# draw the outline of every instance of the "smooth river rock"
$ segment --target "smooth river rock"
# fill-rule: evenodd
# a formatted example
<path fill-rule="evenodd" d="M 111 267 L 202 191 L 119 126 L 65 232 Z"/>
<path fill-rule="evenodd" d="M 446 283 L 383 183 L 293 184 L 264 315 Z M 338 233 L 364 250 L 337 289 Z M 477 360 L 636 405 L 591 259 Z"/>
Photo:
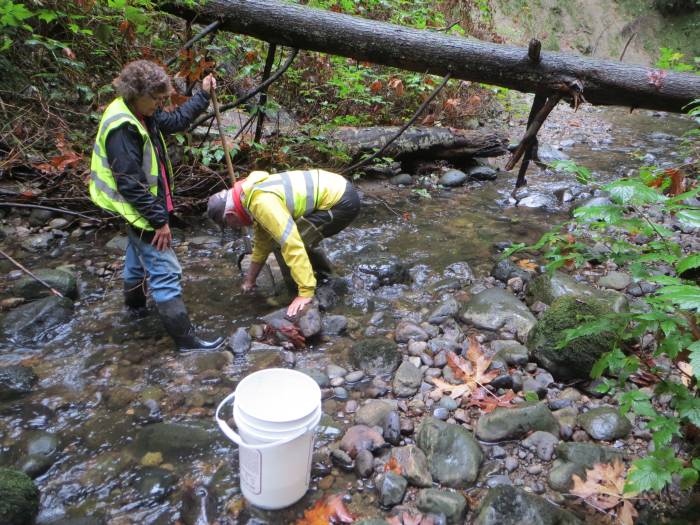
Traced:
<path fill-rule="evenodd" d="M 499 288 L 490 288 L 472 297 L 466 304 L 460 315 L 461 320 L 478 328 L 492 331 L 505 330 L 515 333 L 521 341 L 524 341 L 531 329 L 536 324 L 536 319 L 523 302 L 510 292 Z"/>
<path fill-rule="evenodd" d="M 76 299 L 78 294 L 77 280 L 74 274 L 65 270 L 57 269 L 40 269 L 32 271 L 35 275 L 61 294 L 72 299 Z M 12 295 L 30 300 L 51 296 L 52 292 L 45 286 L 29 275 L 20 279 L 12 288 Z"/>
<path fill-rule="evenodd" d="M 508 408 L 502 407 L 480 417 L 476 427 L 476 436 L 481 440 L 491 442 L 520 438 L 532 431 L 540 430 L 551 433 L 555 436 L 559 436 L 559 425 L 556 419 L 543 401 L 538 403 L 523 403 L 514 408 Z"/>
<path fill-rule="evenodd" d="M 353 344 L 349 357 L 351 362 L 354 367 L 362 370 L 366 373 L 373 375 L 391 373 L 396 370 L 401 361 L 401 355 L 398 350 L 396 343 L 384 338 L 365 338 Z"/>
<path fill-rule="evenodd" d="M 9 339 L 19 343 L 27 343 L 44 337 L 53 329 L 69 321 L 73 314 L 73 302 L 65 297 L 51 296 L 22 305 L 8 312 L 0 321 L 0 325 L 5 336 Z"/>
<path fill-rule="evenodd" d="M 626 437 L 629 433 L 632 426 L 628 418 L 622 415 L 619 410 L 613 407 L 598 407 L 590 410 L 578 416 L 578 424 L 594 439 L 608 441 Z"/>
<path fill-rule="evenodd" d="M 408 361 L 404 361 L 399 367 L 395 374 L 392 387 L 394 394 L 398 397 L 408 397 L 416 393 L 421 383 L 423 374 L 420 369 Z"/>
<path fill-rule="evenodd" d="M 416 505 L 419 510 L 425 513 L 440 514 L 444 514 L 447 519 L 447 523 L 451 525 L 462 525 L 467 509 L 467 503 L 465 497 L 460 493 L 444 490 L 428 488 L 419 491 L 416 501 Z"/>
<path fill-rule="evenodd" d="M 414 445 L 408 445 L 403 447 L 397 447 L 392 449 L 392 456 L 396 461 L 401 469 L 401 473 L 408 481 L 412 485 L 418 487 L 432 487 L 432 478 L 426 455 L 420 448 Z"/>
<path fill-rule="evenodd" d="M 521 489 L 506 484 L 490 489 L 480 507 L 473 525 L 583 525 L 581 521 L 572 513 L 552 504 L 545 499 L 528 493 Z"/>
<path fill-rule="evenodd" d="M 416 434 L 416 441 L 419 447 L 426 455 L 433 479 L 446 486 L 454 488 L 463 488 L 471 484 L 476 480 L 483 457 L 481 449 L 471 432 L 461 426 L 444 422 L 432 417 L 427 417 L 422 420 Z M 458 463 L 454 458 L 459 458 Z"/>
<path fill-rule="evenodd" d="M 616 312 L 626 311 L 628 307 L 628 301 L 625 295 L 613 290 L 599 290 L 584 282 L 577 281 L 572 277 L 560 271 L 542 274 L 531 281 L 527 287 L 526 298 L 529 305 L 539 301 L 548 305 L 561 296 L 572 296 L 580 299 L 593 298 L 607 304 Z"/>

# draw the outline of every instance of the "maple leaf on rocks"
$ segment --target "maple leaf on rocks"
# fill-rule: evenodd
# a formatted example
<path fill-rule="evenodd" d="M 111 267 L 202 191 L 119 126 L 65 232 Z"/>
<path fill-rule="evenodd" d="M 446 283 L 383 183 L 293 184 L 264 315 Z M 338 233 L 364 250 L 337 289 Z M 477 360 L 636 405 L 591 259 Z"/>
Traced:
<path fill-rule="evenodd" d="M 465 359 L 452 352 L 448 352 L 447 360 L 447 364 L 452 370 L 456 378 L 463 381 L 459 384 L 452 384 L 438 378 L 433 379 L 433 383 L 440 392 L 450 392 L 450 397 L 455 399 L 472 394 L 477 387 L 482 387 L 490 382 L 499 375 L 497 371 L 487 371 L 491 363 L 491 359 L 485 356 L 481 347 L 475 336 L 471 335 L 469 339 L 469 345 Z"/>
<path fill-rule="evenodd" d="M 586 469 L 586 481 L 582 480 L 577 474 L 572 476 L 574 483 L 571 493 L 587 501 L 597 509 L 611 513 L 617 508 L 617 523 L 624 525 L 633 525 L 637 512 L 630 499 L 635 497 L 636 493 L 625 492 L 626 469 L 623 463 L 618 459 L 611 464 L 597 463 L 590 469 Z"/>
<path fill-rule="evenodd" d="M 302 518 L 297 521 L 296 525 L 331 525 L 354 522 L 354 517 L 346 508 L 341 495 L 335 495 L 319 500 L 309 509 L 305 510 Z"/>

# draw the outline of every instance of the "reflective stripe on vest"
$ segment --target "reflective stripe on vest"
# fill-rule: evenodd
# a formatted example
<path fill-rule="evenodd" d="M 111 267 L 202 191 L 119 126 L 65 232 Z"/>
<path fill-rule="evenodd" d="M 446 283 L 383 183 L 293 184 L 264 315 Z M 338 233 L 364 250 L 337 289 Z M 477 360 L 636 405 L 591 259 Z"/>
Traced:
<path fill-rule="evenodd" d="M 155 148 L 147 131 L 143 125 L 133 114 L 121 98 L 116 98 L 106 109 L 101 120 L 92 155 L 91 168 L 90 195 L 93 202 L 104 209 L 118 213 L 134 226 L 148 231 L 153 229 L 146 219 L 130 204 L 120 194 L 106 154 L 106 139 L 109 132 L 127 122 L 135 126 L 139 132 L 143 141 L 142 169 L 146 177 L 146 183 L 151 194 L 156 195 L 158 190 L 159 165 Z M 166 147 L 161 135 L 161 140 L 163 144 L 167 172 L 171 174 L 172 170 L 168 157 Z M 171 191 L 175 186 L 171 183 Z"/>
<path fill-rule="evenodd" d="M 259 190 L 276 194 L 285 201 L 288 210 L 293 219 L 308 215 L 314 211 L 317 205 L 319 185 L 319 170 L 309 170 L 301 172 L 284 172 L 270 175 L 265 181 L 254 185 L 246 195 L 245 204 L 247 208 L 254 192 Z M 294 181 L 299 181 L 300 175 L 304 180 L 304 187 Z"/>

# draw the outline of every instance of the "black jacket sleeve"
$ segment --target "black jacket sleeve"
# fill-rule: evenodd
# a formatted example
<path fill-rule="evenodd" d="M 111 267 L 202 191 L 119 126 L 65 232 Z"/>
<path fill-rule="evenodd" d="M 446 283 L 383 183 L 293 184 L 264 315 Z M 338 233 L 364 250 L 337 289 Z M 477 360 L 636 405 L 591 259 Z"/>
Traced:
<path fill-rule="evenodd" d="M 108 160 L 117 185 L 117 189 L 127 202 L 133 206 L 149 223 L 155 229 L 159 228 L 168 223 L 168 214 L 163 199 L 150 193 L 147 186 L 146 177 L 142 169 L 143 141 L 135 126 L 127 123 L 110 132 L 106 139 L 106 147 Z"/>
<path fill-rule="evenodd" d="M 208 107 L 210 98 L 206 92 L 200 90 L 181 106 L 172 112 L 167 112 L 159 109 L 154 113 L 153 117 L 157 127 L 164 135 L 170 134 L 186 130 L 197 116 Z"/>

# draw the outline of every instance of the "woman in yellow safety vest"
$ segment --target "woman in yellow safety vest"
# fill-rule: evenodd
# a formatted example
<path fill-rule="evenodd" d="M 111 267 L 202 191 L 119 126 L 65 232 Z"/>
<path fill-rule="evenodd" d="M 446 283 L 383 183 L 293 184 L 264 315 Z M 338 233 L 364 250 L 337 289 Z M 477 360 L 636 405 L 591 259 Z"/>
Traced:
<path fill-rule="evenodd" d="M 255 286 L 256 279 L 274 245 L 279 245 L 284 260 L 297 286 L 297 295 L 288 307 L 287 314 L 294 317 L 314 297 L 316 282 L 314 271 L 329 270 L 327 262 L 317 247 L 322 239 L 338 233 L 352 222 L 360 210 L 360 199 L 352 184 L 340 175 L 320 169 L 311 169 L 272 174 L 262 171 L 254 171 L 245 179 L 236 183 L 232 189 L 222 191 L 210 197 L 208 204 L 208 216 L 222 226 L 242 227 L 253 224 L 253 251 L 250 265 L 242 286 L 243 291 L 251 291 Z"/>
<path fill-rule="evenodd" d="M 171 246 L 170 215 L 173 210 L 173 175 L 163 135 L 186 130 L 194 118 L 209 105 L 209 91 L 215 87 L 215 79 L 210 75 L 203 79 L 202 89 L 175 111 L 167 112 L 161 108 L 172 92 L 170 79 L 162 67 L 150 61 L 140 60 L 127 64 L 113 83 L 118 96 L 106 109 L 100 122 L 92 156 L 90 185 L 89 189 L 91 198 L 96 205 L 122 216 L 127 224 L 128 241 L 124 270 L 124 294 L 126 307 L 138 315 L 144 312 L 146 304 L 146 280 L 164 326 L 179 350 L 212 349 L 221 345 L 223 338 L 208 341 L 197 337 L 181 295 L 181 267 Z"/>

